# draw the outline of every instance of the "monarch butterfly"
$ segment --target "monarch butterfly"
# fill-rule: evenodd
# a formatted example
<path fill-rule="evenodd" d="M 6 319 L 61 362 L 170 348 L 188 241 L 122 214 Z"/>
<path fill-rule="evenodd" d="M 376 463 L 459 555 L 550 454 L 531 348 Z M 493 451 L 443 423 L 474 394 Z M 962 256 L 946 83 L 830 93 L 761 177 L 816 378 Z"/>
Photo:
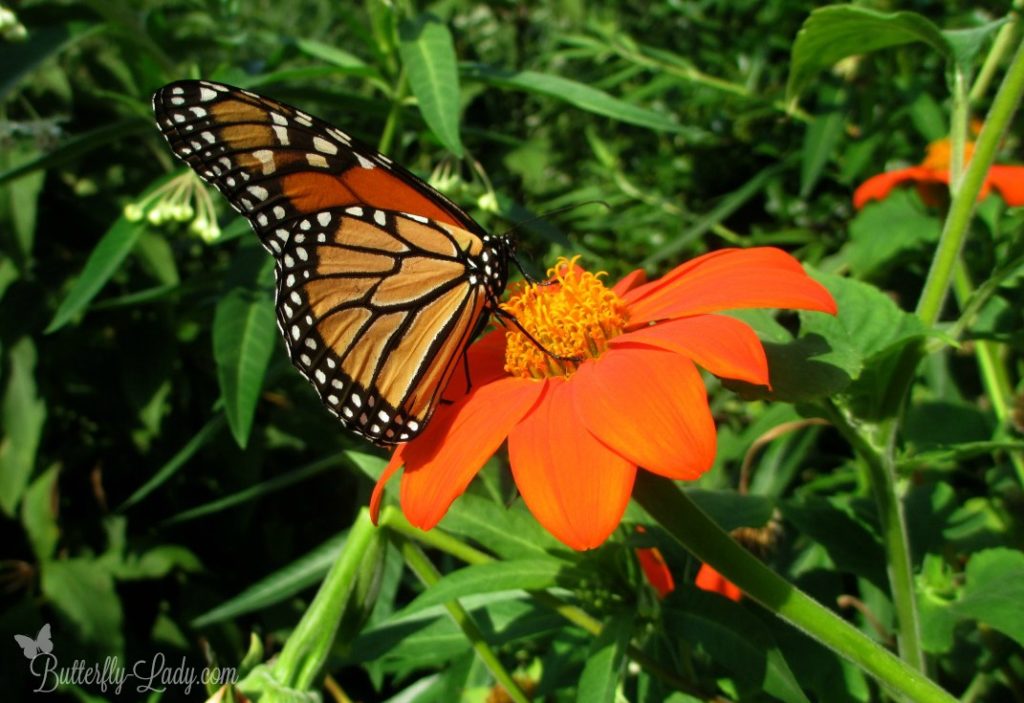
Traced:
<path fill-rule="evenodd" d="M 275 261 L 277 321 L 292 362 L 315 388 L 327 409 L 352 431 L 382 446 L 408 441 L 422 431 L 471 341 L 491 312 L 499 312 L 498 299 L 506 285 L 512 249 L 508 239 L 489 235 L 461 208 L 402 167 L 338 129 L 298 109 L 244 90 L 206 80 L 169 83 L 152 96 L 158 126 L 176 155 L 227 197 L 232 207 L 245 216 Z"/>

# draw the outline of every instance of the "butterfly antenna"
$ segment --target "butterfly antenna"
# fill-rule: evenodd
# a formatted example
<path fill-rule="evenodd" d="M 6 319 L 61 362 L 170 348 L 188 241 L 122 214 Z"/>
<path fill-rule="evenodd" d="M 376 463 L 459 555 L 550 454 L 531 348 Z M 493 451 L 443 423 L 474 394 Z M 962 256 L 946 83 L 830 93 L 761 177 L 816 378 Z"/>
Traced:
<path fill-rule="evenodd" d="M 581 207 L 594 204 L 599 204 L 611 211 L 611 206 L 605 201 L 597 199 L 592 199 L 574 203 L 549 210 L 517 223 L 510 229 L 500 235 L 505 238 L 514 233 L 521 227 L 539 221 L 545 220 L 552 216 Z M 538 285 L 551 285 L 554 281 L 546 280 L 538 280 L 528 273 L 514 252 L 510 250 L 510 258 L 528 283 Z"/>

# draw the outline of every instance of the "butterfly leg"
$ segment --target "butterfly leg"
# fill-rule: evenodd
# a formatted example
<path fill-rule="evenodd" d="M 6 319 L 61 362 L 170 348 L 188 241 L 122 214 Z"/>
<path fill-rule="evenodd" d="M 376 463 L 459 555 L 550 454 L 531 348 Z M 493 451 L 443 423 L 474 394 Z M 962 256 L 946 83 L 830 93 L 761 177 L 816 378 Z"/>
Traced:
<path fill-rule="evenodd" d="M 535 346 L 541 351 L 557 361 L 571 362 L 578 363 L 583 361 L 583 357 L 577 356 L 565 356 L 556 354 L 548 349 L 528 332 L 514 315 L 495 305 L 493 311 L 500 324 L 508 330 L 509 325 L 505 322 L 509 323 L 521 333 Z"/>

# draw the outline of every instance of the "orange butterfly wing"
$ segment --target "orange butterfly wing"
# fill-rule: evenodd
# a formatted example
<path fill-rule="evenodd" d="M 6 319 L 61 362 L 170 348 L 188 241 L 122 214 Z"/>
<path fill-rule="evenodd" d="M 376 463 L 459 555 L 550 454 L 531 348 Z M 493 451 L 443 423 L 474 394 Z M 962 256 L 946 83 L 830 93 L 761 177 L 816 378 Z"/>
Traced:
<path fill-rule="evenodd" d="M 383 445 L 407 441 L 421 431 L 486 314 L 505 286 L 508 252 L 504 239 L 490 237 L 455 204 L 388 159 L 339 130 L 299 110 L 243 90 L 207 81 L 181 81 L 162 88 L 153 98 L 158 125 L 177 156 L 226 195 L 233 207 L 246 216 L 276 261 L 278 322 L 294 364 L 313 385 L 328 409 L 350 429 Z"/>

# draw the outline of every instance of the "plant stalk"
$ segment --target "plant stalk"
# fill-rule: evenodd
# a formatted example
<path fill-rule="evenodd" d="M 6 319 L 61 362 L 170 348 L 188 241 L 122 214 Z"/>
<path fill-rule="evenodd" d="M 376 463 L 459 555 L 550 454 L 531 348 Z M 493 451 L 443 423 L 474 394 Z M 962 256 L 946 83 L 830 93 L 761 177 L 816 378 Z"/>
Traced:
<path fill-rule="evenodd" d="M 920 672 L 873 641 L 866 635 L 786 581 L 737 543 L 672 482 L 645 472 L 639 472 L 633 497 L 683 546 L 697 557 L 719 571 L 757 602 L 848 660 L 873 677 L 900 699 L 917 703 L 952 703 L 957 700 Z"/>

